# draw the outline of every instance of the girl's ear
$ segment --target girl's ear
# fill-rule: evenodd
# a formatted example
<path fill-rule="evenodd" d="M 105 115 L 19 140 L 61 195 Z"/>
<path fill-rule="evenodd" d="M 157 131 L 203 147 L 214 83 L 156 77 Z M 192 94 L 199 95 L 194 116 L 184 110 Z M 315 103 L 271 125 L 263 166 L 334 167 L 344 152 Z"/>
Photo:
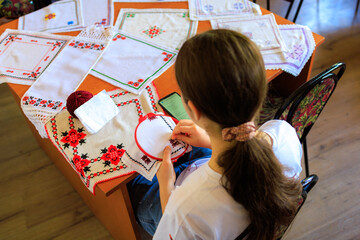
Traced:
<path fill-rule="evenodd" d="M 195 106 L 190 99 L 189 101 L 188 99 L 187 105 L 188 107 L 191 111 L 193 115 L 193 116 L 197 122 L 201 117 L 202 115 L 201 113 Z"/>

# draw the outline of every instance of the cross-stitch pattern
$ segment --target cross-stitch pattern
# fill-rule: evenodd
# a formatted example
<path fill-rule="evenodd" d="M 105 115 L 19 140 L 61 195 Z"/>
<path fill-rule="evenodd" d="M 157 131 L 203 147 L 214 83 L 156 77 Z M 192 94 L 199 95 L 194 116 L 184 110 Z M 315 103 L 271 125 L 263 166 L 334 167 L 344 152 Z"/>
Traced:
<path fill-rule="evenodd" d="M 128 33 L 132 35 L 146 40 L 152 43 L 170 48 L 176 50 L 178 50 L 184 41 L 196 34 L 198 21 L 190 21 L 188 9 L 121 9 L 114 28 L 122 31 L 120 32 Z"/>
<path fill-rule="evenodd" d="M 43 8 L 23 16 L 19 18 L 18 25 L 18 29 L 23 30 L 35 31 L 42 32 L 49 32 L 53 33 L 60 32 L 72 31 L 80 27 L 84 27 L 84 21 L 81 8 L 82 8 L 82 0 L 61 0 L 53 3 Z M 86 4 L 86 2 L 83 3 Z"/>
<path fill-rule="evenodd" d="M 233 18 L 212 20 L 211 24 L 214 29 L 224 28 L 233 30 L 244 34 L 258 46 L 260 50 L 263 54 L 277 53 L 278 52 L 287 51 L 286 45 L 283 40 L 273 14 L 268 14 L 266 15 L 253 17 L 241 18 Z"/>
<path fill-rule="evenodd" d="M 215 0 L 189 0 L 189 4 L 190 20 L 207 20 L 223 18 L 230 17 L 237 17 L 261 15 L 262 14 L 259 5 L 256 4 L 247 0 L 221 0 L 223 1 Z"/>
<path fill-rule="evenodd" d="M 123 33 L 116 33 L 108 50 L 104 53 L 99 61 L 92 69 L 91 74 L 104 80 L 116 86 L 137 94 L 141 92 L 151 81 L 155 79 L 171 66 L 174 63 L 177 52 L 156 45 Z"/>
<path fill-rule="evenodd" d="M 68 42 L 73 38 L 68 36 L 63 36 L 33 32 L 13 30 L 8 29 L 0 36 L 0 83 L 7 82 L 19 84 L 30 85 L 37 79 L 38 79 Z"/>
<path fill-rule="evenodd" d="M 307 26 L 295 25 L 279 25 L 280 32 L 286 46 L 289 50 L 287 52 L 283 52 L 274 54 L 263 54 L 263 57 L 266 69 L 281 69 L 297 77 L 311 56 L 315 48 L 315 42 L 311 31 Z"/>
<path fill-rule="evenodd" d="M 73 118 L 65 109 L 47 123 L 46 127 L 49 138 L 55 146 L 62 154 L 68 162 L 78 174 L 86 187 L 94 194 L 96 184 L 132 173 L 136 170 L 151 180 L 159 166 L 160 162 L 148 158 L 142 154 L 140 150 L 134 151 L 130 147 L 135 145 L 134 132 L 139 118 L 144 116 L 148 113 L 160 113 L 158 110 L 156 88 L 150 84 L 141 95 L 137 95 L 118 89 L 107 93 L 113 100 L 119 108 L 119 114 L 104 126 L 100 131 L 93 135 L 89 134 L 78 119 Z M 125 156 L 130 161 L 124 161 Z"/>

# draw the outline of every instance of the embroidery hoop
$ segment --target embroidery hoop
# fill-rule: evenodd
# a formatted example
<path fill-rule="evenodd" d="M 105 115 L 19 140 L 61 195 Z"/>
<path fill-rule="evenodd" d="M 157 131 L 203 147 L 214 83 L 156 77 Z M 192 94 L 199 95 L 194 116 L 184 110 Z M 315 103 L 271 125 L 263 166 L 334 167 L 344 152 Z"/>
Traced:
<path fill-rule="evenodd" d="M 169 139 L 173 130 L 174 125 L 172 124 L 178 122 L 177 120 L 171 117 L 161 114 L 150 113 L 140 118 L 137 126 L 135 130 L 135 141 L 139 149 L 147 156 L 155 160 L 162 161 L 163 155 L 163 151 L 166 145 L 171 147 L 171 160 L 175 161 L 185 153 L 188 149 L 189 145 L 181 141 L 176 140 L 172 143 Z M 147 139 L 153 139 L 150 141 Z"/>

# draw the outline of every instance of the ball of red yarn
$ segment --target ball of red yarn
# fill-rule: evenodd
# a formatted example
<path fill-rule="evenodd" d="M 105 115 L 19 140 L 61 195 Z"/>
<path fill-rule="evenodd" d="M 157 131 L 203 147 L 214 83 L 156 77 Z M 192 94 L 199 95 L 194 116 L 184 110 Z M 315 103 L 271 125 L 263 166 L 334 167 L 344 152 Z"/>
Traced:
<path fill-rule="evenodd" d="M 77 118 L 74 112 L 76 109 L 89 100 L 93 97 L 93 94 L 87 91 L 83 91 L 79 90 L 81 91 L 76 91 L 71 94 L 67 99 L 67 101 L 66 106 L 68 111 L 73 117 Z"/>

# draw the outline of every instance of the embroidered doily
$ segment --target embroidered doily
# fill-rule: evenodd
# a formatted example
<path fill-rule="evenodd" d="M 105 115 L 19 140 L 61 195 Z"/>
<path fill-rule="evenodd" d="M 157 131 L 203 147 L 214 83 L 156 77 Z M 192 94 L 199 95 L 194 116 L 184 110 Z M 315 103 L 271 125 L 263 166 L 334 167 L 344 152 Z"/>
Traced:
<path fill-rule="evenodd" d="M 249 16 L 262 15 L 262 13 L 259 5 L 256 4 L 247 0 L 220 0 L 222 1 L 216 0 L 189 0 L 189 4 L 190 18 L 192 20 L 207 20 L 223 18 L 230 17 L 238 17 Z"/>
<path fill-rule="evenodd" d="M 186 9 L 121 9 L 115 24 L 115 29 L 125 33 L 128 33 L 138 38 L 143 39 L 151 43 L 173 49 L 174 50 L 178 50 L 184 41 L 196 34 L 198 22 L 196 21 L 191 21 L 189 17 L 189 11 Z"/>
<path fill-rule="evenodd" d="M 114 36 L 109 48 L 99 60 L 90 73 L 99 78 L 116 86 L 136 94 L 139 94 L 150 82 L 158 77 L 174 63 L 177 52 L 156 45 L 123 33 L 117 33 Z"/>
<path fill-rule="evenodd" d="M 27 31 L 6 29 L 0 37 L 0 83 L 7 82 L 19 84 L 30 85 L 37 79 L 38 79 L 60 52 L 73 37 Z"/>
<path fill-rule="evenodd" d="M 153 159 L 158 160 L 162 160 L 164 148 L 167 146 L 171 146 L 171 160 L 176 160 L 186 152 L 188 145 L 181 141 L 174 140 L 170 139 L 170 137 L 176 124 L 173 118 L 168 116 L 162 115 L 157 115 L 150 113 L 145 116 L 144 118 L 140 118 L 139 123 L 135 130 L 135 137 L 136 143 L 140 150 L 147 156 Z"/>
<path fill-rule="evenodd" d="M 38 10 L 23 16 L 19 18 L 18 25 L 18 30 L 25 30 L 43 32 L 49 32 L 54 33 L 61 32 L 72 31 L 80 27 L 84 27 L 84 22 L 82 14 L 82 0 L 61 0 L 63 1 L 58 1 Z"/>

